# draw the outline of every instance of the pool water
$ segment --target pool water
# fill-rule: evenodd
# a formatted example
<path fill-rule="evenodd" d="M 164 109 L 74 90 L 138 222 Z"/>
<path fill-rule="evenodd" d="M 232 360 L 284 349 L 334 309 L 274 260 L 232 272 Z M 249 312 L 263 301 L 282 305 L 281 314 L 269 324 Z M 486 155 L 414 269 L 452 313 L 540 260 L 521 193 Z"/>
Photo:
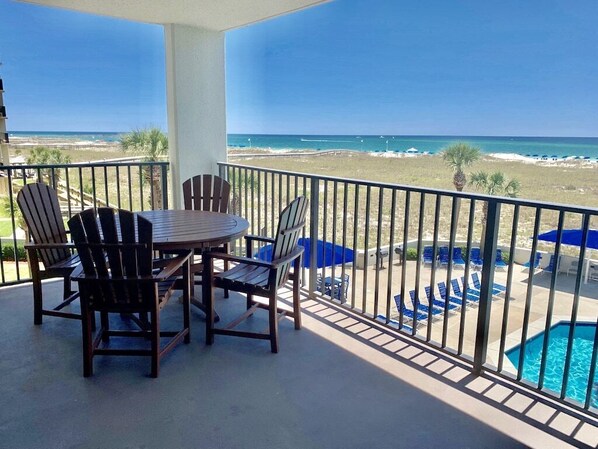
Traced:
<path fill-rule="evenodd" d="M 594 341 L 596 330 L 596 323 L 576 323 L 574 334 L 568 383 L 567 384 L 566 397 L 585 403 Z M 571 322 L 560 322 L 549 329 L 549 343 L 547 351 L 547 360 L 544 381 L 544 387 L 560 394 L 563 383 L 565 360 Z M 537 384 L 539 380 L 539 375 L 543 349 L 544 331 L 528 340 L 525 347 L 525 358 L 522 376 L 525 380 Z M 507 357 L 518 370 L 519 363 L 520 345 L 506 352 Z M 591 405 L 598 408 L 598 382 L 595 375 L 593 381 Z"/>

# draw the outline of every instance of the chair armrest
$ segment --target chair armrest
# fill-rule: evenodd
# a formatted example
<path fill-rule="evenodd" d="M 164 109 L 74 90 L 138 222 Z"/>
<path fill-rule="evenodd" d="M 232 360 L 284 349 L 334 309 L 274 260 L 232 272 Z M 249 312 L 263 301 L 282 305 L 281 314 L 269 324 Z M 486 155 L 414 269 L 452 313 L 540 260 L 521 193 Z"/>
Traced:
<path fill-rule="evenodd" d="M 71 243 L 48 243 L 40 244 L 32 243 L 28 243 L 24 245 L 24 249 L 30 250 L 57 249 L 76 249 L 75 244 Z"/>
<path fill-rule="evenodd" d="M 201 254 L 207 266 L 207 259 L 217 259 L 226 260 L 234 262 L 247 264 L 257 266 L 269 268 L 273 268 L 273 263 L 265 261 L 246 257 L 233 255 L 225 253 L 215 252 L 209 252 Z"/>
<path fill-rule="evenodd" d="M 161 281 L 169 278 L 178 270 L 182 267 L 184 263 L 188 261 L 192 254 L 192 251 L 189 250 L 184 253 L 182 253 L 178 256 L 170 259 L 163 259 L 166 263 L 165 267 L 161 270 L 158 274 L 154 275 L 154 279 Z M 156 265 L 163 265 L 162 260 Z"/>
<path fill-rule="evenodd" d="M 275 239 L 270 237 L 266 237 L 254 235 L 246 235 L 244 238 L 249 241 L 258 241 L 268 243 L 274 243 L 275 241 Z"/>

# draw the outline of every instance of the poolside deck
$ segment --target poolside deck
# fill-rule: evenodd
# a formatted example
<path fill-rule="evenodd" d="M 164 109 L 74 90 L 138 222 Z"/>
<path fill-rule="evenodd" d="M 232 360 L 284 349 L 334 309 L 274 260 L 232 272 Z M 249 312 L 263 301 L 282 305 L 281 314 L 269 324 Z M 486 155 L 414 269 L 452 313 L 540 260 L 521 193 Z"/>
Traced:
<path fill-rule="evenodd" d="M 371 315 L 386 314 L 388 283 L 389 273 L 391 276 L 391 285 L 390 318 L 398 320 L 399 316 L 392 297 L 401 291 L 401 266 L 395 263 L 391 271 L 386 261 L 383 269 L 379 270 L 371 266 L 367 270 L 367 298 L 365 311 Z M 511 298 L 508 305 L 507 334 L 505 350 L 518 345 L 521 341 L 528 286 L 529 270 L 519 265 L 514 265 Z M 533 285 L 530 304 L 529 325 L 526 339 L 545 329 L 550 289 L 551 275 L 536 269 L 533 279 Z M 561 273 L 557 276 L 553 306 L 552 324 L 562 320 L 570 320 L 573 302 L 575 276 Z M 487 363 L 495 366 L 498 362 L 499 346 L 505 309 L 505 300 L 497 296 L 492 302 Z M 578 320 L 595 323 L 598 315 L 598 282 L 589 280 L 587 284 L 581 283 L 579 303 Z M 473 358 L 476 327 L 478 315 L 477 307 L 467 307 L 465 314 L 462 352 L 465 356 Z M 461 312 L 457 310 L 449 313 L 447 329 L 446 347 L 453 349 L 458 348 Z M 356 294 L 356 307 L 362 308 L 361 300 L 366 271 L 356 269 L 356 276 L 352 279 L 347 301 L 351 302 L 353 288 Z M 415 289 L 417 262 L 407 261 L 405 282 L 406 304 L 408 308 L 412 308 L 408 292 Z M 430 285 L 432 269 L 428 266 L 420 265 L 420 301 L 427 303 L 424 288 Z M 441 343 L 443 330 L 443 315 L 433 320 L 430 340 Z M 507 277 L 507 270 L 495 270 L 495 282 L 506 285 Z M 447 280 L 447 269 L 436 268 L 435 283 Z M 418 324 L 417 334 L 426 337 L 428 323 L 424 321 Z M 464 269 L 453 268 L 451 278 L 464 276 Z M 515 369 L 505 357 L 504 368 L 514 373 Z M 378 310 L 375 309 L 376 290 L 378 290 Z M 336 268 L 336 276 L 340 275 L 340 269 Z M 328 267 L 326 275 L 331 275 Z M 350 267 L 346 273 L 352 274 Z M 405 319 L 404 323 L 410 325 L 409 321 Z"/>
<path fill-rule="evenodd" d="M 325 300 L 303 298 L 304 329 L 296 332 L 289 321 L 281 321 L 281 353 L 270 354 L 267 342 L 221 337 L 209 348 L 203 342 L 204 322 L 199 313 L 192 313 L 192 344 L 179 347 L 163 361 L 160 379 L 148 379 L 149 362 L 142 358 L 98 358 L 94 378 L 82 378 L 80 323 L 76 321 L 47 318 L 42 326 L 33 327 L 30 285 L 0 288 L 0 335 L 4 343 L 0 365 L 0 446 L 13 448 L 114 447 L 291 448 L 502 447 L 595 447 L 598 442 L 598 422 L 488 375 L 474 378 L 460 362 L 392 331 L 379 326 Z M 218 299 L 218 311 L 225 319 L 242 307 L 243 301 Z M 44 284 L 46 298 L 60 295 L 60 283 Z M 164 322 L 179 318 L 176 301 L 166 308 Z M 248 325 L 262 329 L 265 323 L 262 316 L 255 316 Z"/>

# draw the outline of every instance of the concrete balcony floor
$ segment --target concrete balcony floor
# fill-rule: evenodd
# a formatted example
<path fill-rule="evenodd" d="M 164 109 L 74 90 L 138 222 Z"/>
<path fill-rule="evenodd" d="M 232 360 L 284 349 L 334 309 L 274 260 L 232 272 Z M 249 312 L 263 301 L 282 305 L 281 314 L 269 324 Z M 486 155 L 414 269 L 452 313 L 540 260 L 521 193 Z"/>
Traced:
<path fill-rule="evenodd" d="M 270 354 L 269 342 L 218 336 L 213 346 L 204 345 L 204 319 L 198 311 L 192 312 L 192 343 L 178 347 L 162 361 L 160 378 L 149 379 L 149 357 L 96 357 L 94 378 L 82 378 L 81 331 L 79 321 L 45 317 L 43 326 L 32 325 L 31 285 L 0 288 L 0 334 L 2 345 L 0 368 L 0 448 L 382 448 L 585 447 L 595 447 L 598 442 L 596 421 L 488 375 L 473 377 L 462 363 L 323 300 L 303 298 L 303 330 L 295 331 L 290 320 L 280 322 L 280 354 Z M 225 321 L 243 308 L 244 301 L 233 296 L 225 300 L 218 294 L 218 310 Z M 172 300 L 163 313 L 163 329 L 179 325 L 181 313 L 177 300 Z M 60 295 L 60 282 L 44 283 L 44 297 L 50 300 Z M 260 329 L 265 328 L 265 315 L 254 315 L 247 325 Z"/>

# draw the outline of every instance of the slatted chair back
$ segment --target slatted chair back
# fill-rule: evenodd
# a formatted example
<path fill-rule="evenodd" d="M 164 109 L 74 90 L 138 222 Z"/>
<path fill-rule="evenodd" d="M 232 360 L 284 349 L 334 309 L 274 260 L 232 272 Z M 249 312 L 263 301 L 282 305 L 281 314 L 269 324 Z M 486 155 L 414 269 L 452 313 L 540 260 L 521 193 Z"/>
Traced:
<path fill-rule="evenodd" d="M 150 310 L 154 307 L 157 294 L 156 286 L 152 279 L 152 257 L 153 251 L 151 222 L 129 211 L 109 208 L 87 209 L 70 219 L 68 223 L 87 280 L 80 282 L 83 296 L 92 310 L 125 312 L 129 311 Z"/>
<path fill-rule="evenodd" d="M 305 219 L 307 211 L 307 200 L 304 196 L 300 196 L 291 202 L 280 214 L 278 228 L 272 250 L 272 260 L 274 263 L 278 259 L 284 258 L 293 252 L 297 246 L 298 240 L 305 225 Z M 277 273 L 276 278 L 274 281 L 274 288 L 280 287 L 287 281 L 291 264 L 291 261 L 281 266 Z"/>
<path fill-rule="evenodd" d="M 17 195 L 17 203 L 21 211 L 31 238 L 35 244 L 67 243 L 67 233 L 62 218 L 58 196 L 56 190 L 43 183 L 32 183 L 24 186 Z M 49 267 L 69 258 L 71 254 L 68 249 L 58 248 L 39 250 L 39 256 L 45 267 Z"/>
<path fill-rule="evenodd" d="M 206 174 L 204 175 L 198 175 L 185 181 L 183 184 L 184 209 L 189 210 L 199 210 L 226 213 L 228 210 L 231 187 L 229 183 L 221 177 L 213 175 Z"/>

